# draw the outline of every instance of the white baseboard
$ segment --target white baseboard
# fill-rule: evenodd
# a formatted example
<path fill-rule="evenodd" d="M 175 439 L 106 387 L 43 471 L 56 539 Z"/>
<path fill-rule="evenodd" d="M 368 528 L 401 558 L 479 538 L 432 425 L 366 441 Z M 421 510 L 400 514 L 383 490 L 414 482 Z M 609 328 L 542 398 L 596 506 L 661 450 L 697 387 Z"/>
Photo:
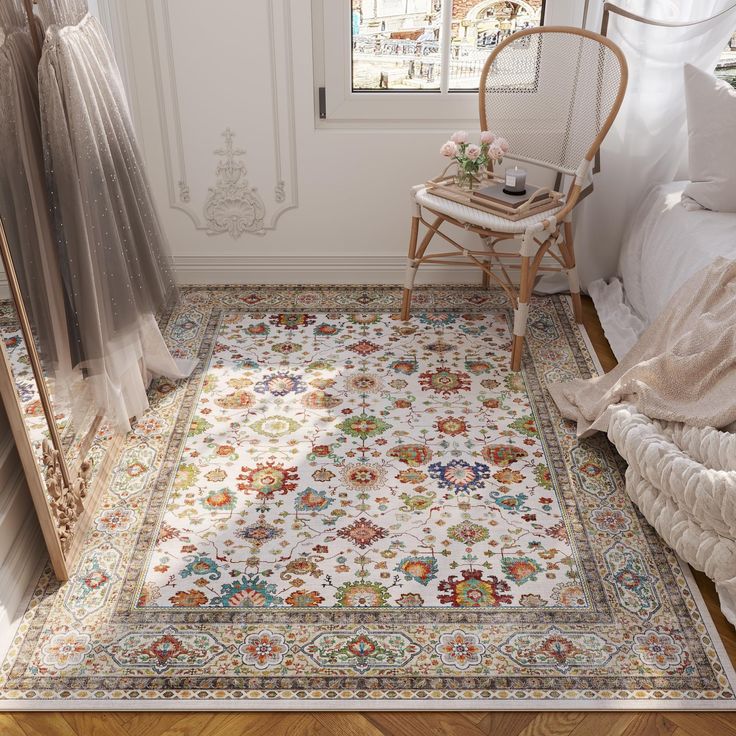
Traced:
<path fill-rule="evenodd" d="M 406 260 L 405 256 L 309 256 L 287 257 L 249 256 L 195 256 L 175 255 L 174 264 L 178 279 L 181 284 L 317 284 L 321 285 L 344 284 L 379 284 L 400 285 L 404 283 Z M 427 265 L 419 269 L 417 284 L 459 283 L 480 284 L 480 275 L 477 269 L 470 267 L 448 267 Z"/>
<path fill-rule="evenodd" d="M 173 261 L 178 280 L 181 285 L 268 284 L 309 284 L 322 285 L 367 284 L 403 285 L 407 258 L 403 256 L 317 256 L 279 257 L 257 256 L 197 256 L 175 255 Z M 455 267 L 428 265 L 419 268 L 416 284 L 479 284 L 481 279 L 478 269 L 471 267 Z M 7 281 L 0 276 L 0 299 L 10 299 Z"/>

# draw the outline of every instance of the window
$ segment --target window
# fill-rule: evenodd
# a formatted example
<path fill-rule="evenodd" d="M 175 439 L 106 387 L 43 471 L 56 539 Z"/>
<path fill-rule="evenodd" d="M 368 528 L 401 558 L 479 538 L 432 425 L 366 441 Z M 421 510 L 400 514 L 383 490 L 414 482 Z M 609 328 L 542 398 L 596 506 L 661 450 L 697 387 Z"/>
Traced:
<path fill-rule="evenodd" d="M 727 81 L 736 89 L 736 32 L 734 32 L 731 37 L 726 47 L 723 51 L 716 67 L 716 76 Z"/>
<path fill-rule="evenodd" d="M 321 124 L 378 125 L 446 126 L 450 121 L 461 122 L 477 120 L 477 91 L 482 70 L 489 55 L 502 40 L 518 30 L 540 25 L 544 19 L 545 0 L 312 0 L 315 17 L 322 20 L 314 24 L 315 44 L 315 75 L 318 87 L 324 88 L 320 109 Z"/>
<path fill-rule="evenodd" d="M 352 91 L 398 90 L 407 91 L 477 90 L 484 63 L 495 46 L 516 31 L 541 24 L 544 0 L 515 1 L 511 0 L 352 0 Z M 443 42 L 449 35 L 449 43 Z"/>

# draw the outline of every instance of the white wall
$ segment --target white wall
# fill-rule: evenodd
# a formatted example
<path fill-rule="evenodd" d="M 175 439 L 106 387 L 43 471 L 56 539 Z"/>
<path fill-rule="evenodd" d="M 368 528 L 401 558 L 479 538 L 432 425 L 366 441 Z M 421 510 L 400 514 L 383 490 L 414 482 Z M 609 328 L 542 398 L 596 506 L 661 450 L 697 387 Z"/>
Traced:
<path fill-rule="evenodd" d="M 316 124 L 312 34 L 312 3 L 307 0 L 223 0 L 205 4 L 197 0 L 99 0 L 102 17 L 107 19 L 121 60 L 154 191 L 183 283 L 321 282 L 370 282 L 403 283 L 410 214 L 408 191 L 411 186 L 439 173 L 445 165 L 437 150 L 455 126 L 400 128 L 356 127 L 324 130 Z M 218 148 L 227 127 L 236 133 L 235 146 L 244 150 L 248 184 L 256 188 L 265 208 L 264 233 L 208 234 L 204 210 L 211 188 L 217 185 Z M 419 276 L 426 281 L 479 281 L 476 270 L 423 270 Z M 572 12 L 573 0 L 555 0 L 549 15 Z M 231 205 L 236 215 L 243 212 L 243 201 Z M 325 0 L 342 8 L 342 0 Z M 283 180 L 282 195 L 276 190 Z"/>

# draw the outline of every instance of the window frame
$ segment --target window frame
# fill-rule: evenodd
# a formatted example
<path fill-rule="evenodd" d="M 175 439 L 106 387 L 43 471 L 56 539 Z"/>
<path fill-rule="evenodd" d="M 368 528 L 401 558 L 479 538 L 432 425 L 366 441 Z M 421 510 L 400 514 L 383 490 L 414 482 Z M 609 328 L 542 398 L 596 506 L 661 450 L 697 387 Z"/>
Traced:
<path fill-rule="evenodd" d="M 315 52 L 315 74 L 316 86 L 325 88 L 323 116 L 317 111 L 317 127 L 374 125 L 385 126 L 409 125 L 422 128 L 446 128 L 449 123 L 477 123 L 479 113 L 478 90 L 450 90 L 448 82 L 449 68 L 446 64 L 441 71 L 440 88 L 436 90 L 383 90 L 353 90 L 351 0 L 312 0 L 313 33 Z M 452 21 L 452 2 L 443 4 L 443 24 L 439 43 L 444 58 L 448 58 L 451 39 L 444 31 Z M 541 24 L 545 22 L 544 5 Z M 319 98 L 316 92 L 315 99 L 317 106 Z"/>

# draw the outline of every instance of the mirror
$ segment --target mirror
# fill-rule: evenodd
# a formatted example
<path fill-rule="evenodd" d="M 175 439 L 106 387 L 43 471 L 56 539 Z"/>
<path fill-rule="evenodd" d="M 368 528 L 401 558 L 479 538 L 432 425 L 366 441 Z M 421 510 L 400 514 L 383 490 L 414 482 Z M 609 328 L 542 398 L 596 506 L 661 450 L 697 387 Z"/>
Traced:
<path fill-rule="evenodd" d="M 53 335 L 41 325 L 43 319 L 51 320 L 45 326 L 60 330 L 58 310 L 52 314 L 54 273 L 37 268 L 38 260 L 33 257 L 32 235 L 25 243 L 21 242 L 19 222 L 15 221 L 9 227 L 0 219 L 0 252 L 11 298 L 0 301 L 0 328 L 2 356 L 0 363 L 0 389 L 55 573 L 60 580 L 66 580 L 77 557 L 88 522 L 96 504 L 97 490 L 102 487 L 113 453 L 114 436 L 94 412 L 79 412 L 77 401 L 73 410 L 63 394 L 70 389 L 58 380 L 63 359 L 58 354 L 70 348 L 58 335 L 66 335 L 66 331 Z M 92 463 L 92 455 L 103 458 L 102 462 Z"/>
<path fill-rule="evenodd" d="M 8 286 L 0 296 L 0 390 L 56 576 L 66 581 L 79 552 L 98 494 L 115 453 L 110 452 L 121 437 L 110 432 L 98 415 L 83 369 L 74 367 L 84 363 L 76 322 L 68 297 L 74 281 L 62 268 L 60 228 L 48 189 L 38 94 L 38 61 L 41 48 L 39 31 L 30 0 L 21 3 L 1 1 L 0 6 L 0 227 L 0 254 Z"/>
<path fill-rule="evenodd" d="M 56 573 L 66 580 L 80 549 L 95 503 L 96 495 L 133 420 L 148 408 L 147 388 L 153 377 L 185 378 L 193 372 L 194 361 L 171 355 L 155 318 L 176 298 L 176 283 L 165 238 L 158 221 L 116 65 L 85 0 L 39 0 L 37 17 L 31 0 L 0 0 L 0 218 L 4 222 L 0 247 L 11 300 L 1 308 L 3 394 Z M 97 48 L 95 55 L 86 51 L 88 42 Z M 78 27 L 83 37 L 65 30 Z"/>

